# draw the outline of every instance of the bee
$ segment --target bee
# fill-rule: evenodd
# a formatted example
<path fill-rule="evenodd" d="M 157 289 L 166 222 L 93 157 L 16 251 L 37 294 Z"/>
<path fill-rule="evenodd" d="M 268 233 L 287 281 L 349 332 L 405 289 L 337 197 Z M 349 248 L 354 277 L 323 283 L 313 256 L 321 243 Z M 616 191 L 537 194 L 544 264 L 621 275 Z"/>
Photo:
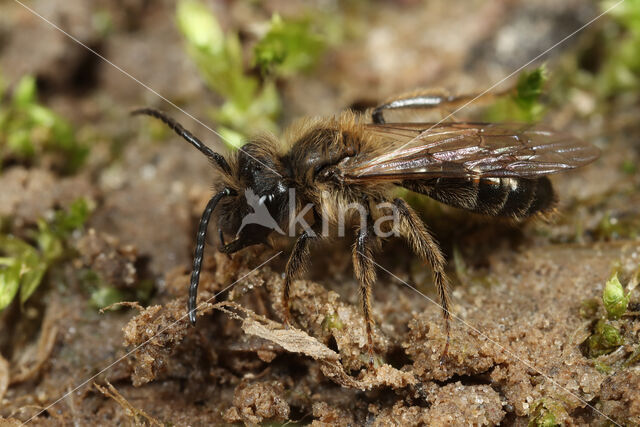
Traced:
<path fill-rule="evenodd" d="M 443 108 L 458 104 L 470 96 L 454 97 L 417 92 L 391 100 L 367 113 L 344 112 L 333 118 L 305 120 L 286 131 L 282 142 L 269 134 L 253 138 L 240 149 L 225 157 L 213 151 L 175 121 L 160 111 L 144 108 L 132 112 L 158 118 L 202 153 L 210 160 L 218 175 L 214 183 L 215 193 L 206 206 L 198 226 L 187 308 L 190 322 L 195 325 L 197 292 L 208 226 L 212 213 L 216 211 L 221 253 L 231 254 L 253 245 L 264 244 L 275 229 L 290 229 L 292 211 L 311 205 L 312 225 L 298 234 L 286 265 L 282 299 L 284 324 L 289 326 L 291 319 L 289 306 L 291 283 L 303 272 L 308 261 L 310 245 L 326 236 L 319 229 L 324 220 L 335 227 L 339 212 L 354 203 L 364 207 L 362 214 L 367 218 L 357 227 L 352 256 L 366 325 L 367 347 L 371 365 L 373 361 L 373 321 L 371 309 L 371 290 L 377 278 L 372 254 L 381 239 L 375 232 L 372 222 L 385 211 L 376 207 L 385 201 L 397 217 L 393 231 L 406 240 L 413 252 L 431 267 L 441 306 L 447 339 L 443 354 L 447 352 L 449 339 L 450 306 L 444 256 L 435 238 L 413 208 L 401 198 L 393 197 L 399 186 L 448 205 L 481 214 L 519 220 L 547 213 L 554 208 L 556 197 L 548 175 L 588 164 L 600 156 L 597 148 L 567 134 L 528 124 L 452 122 L 440 123 L 386 123 L 385 114 L 392 110 Z M 249 215 L 264 216 L 273 218 L 273 223 L 243 220 Z M 236 236 L 228 244 L 224 237 L 230 235 Z"/>

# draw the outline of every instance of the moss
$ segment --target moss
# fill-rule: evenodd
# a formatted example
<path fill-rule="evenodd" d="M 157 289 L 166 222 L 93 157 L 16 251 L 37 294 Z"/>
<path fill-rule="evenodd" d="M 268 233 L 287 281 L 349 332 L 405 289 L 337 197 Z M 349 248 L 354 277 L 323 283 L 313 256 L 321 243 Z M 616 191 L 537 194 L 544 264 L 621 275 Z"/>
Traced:
<path fill-rule="evenodd" d="M 112 286 L 104 286 L 98 288 L 92 292 L 89 300 L 89 304 L 93 307 L 97 309 L 102 309 L 110 306 L 118 302 L 125 300 L 123 293 L 118 289 Z M 115 307 L 115 309 L 119 307 Z"/>
<path fill-rule="evenodd" d="M 542 398 L 533 403 L 529 412 L 529 418 L 528 427 L 548 427 L 560 425 L 567 416 L 566 410 L 563 404 L 557 400 L 546 398 Z"/>
<path fill-rule="evenodd" d="M 622 285 L 619 280 L 617 273 L 615 273 L 607 282 L 604 289 L 602 299 L 608 318 L 613 319 L 619 318 L 626 312 L 630 298 L 629 294 L 625 295 Z"/>
<path fill-rule="evenodd" d="M 281 104 L 274 78 L 289 77 L 301 71 L 309 70 L 316 62 L 327 46 L 329 34 L 318 30 L 313 25 L 317 22 L 310 19 L 284 19 L 275 14 L 268 24 L 269 28 L 253 49 L 251 63 L 262 71 L 262 80 L 244 66 L 243 47 L 236 33 L 223 31 L 214 14 L 202 3 L 191 0 L 182 0 L 177 5 L 177 24 L 186 40 L 188 52 L 193 58 L 209 89 L 223 97 L 224 101 L 222 107 L 211 110 L 211 116 L 219 125 L 217 130 L 228 146 L 237 148 L 244 144 L 248 135 L 267 131 L 278 132 L 277 120 L 281 112 Z"/>
<path fill-rule="evenodd" d="M 344 327 L 344 325 L 340 318 L 338 314 L 329 314 L 325 316 L 322 322 L 322 326 L 323 330 L 329 331 L 333 329 L 342 330 Z"/>
<path fill-rule="evenodd" d="M 92 307 L 99 310 L 123 301 L 137 301 L 146 304 L 152 295 L 155 288 L 153 280 L 142 280 L 138 282 L 134 288 L 122 288 L 115 286 L 110 283 L 99 273 L 91 269 L 81 269 L 78 274 L 78 279 L 82 285 L 89 294 L 88 304 Z M 119 311 L 123 306 L 118 305 L 108 309 L 111 311 Z"/>
<path fill-rule="evenodd" d="M 20 303 L 24 304 L 40 285 L 48 268 L 64 256 L 70 250 L 67 241 L 73 231 L 82 228 L 90 212 L 89 203 L 83 199 L 79 199 L 70 205 L 68 209 L 57 211 L 52 220 L 48 221 L 42 219 L 38 221 L 38 229 L 32 232 L 34 246 L 25 241 L 10 234 L 0 234 L 0 310 L 4 309 L 11 303 L 19 291 L 20 295 Z"/>
<path fill-rule="evenodd" d="M 543 87 L 548 78 L 546 69 L 544 65 L 529 71 L 525 71 L 520 74 L 518 80 L 512 99 L 520 109 L 529 119 L 528 121 L 534 120 L 542 108 L 539 102 L 539 99 L 543 92 Z"/>
<path fill-rule="evenodd" d="M 603 374 L 608 375 L 612 372 L 613 372 L 613 368 L 607 364 L 603 362 L 599 361 L 595 361 L 594 366 L 597 371 Z"/>
<path fill-rule="evenodd" d="M 586 357 L 593 358 L 608 354 L 612 352 L 619 347 L 624 344 L 624 339 L 619 330 L 614 326 L 603 319 L 599 319 L 594 328 L 592 335 L 583 342 L 581 346 L 583 353 Z"/>
<path fill-rule="evenodd" d="M 88 153 L 88 147 L 76 139 L 74 130 L 66 120 L 49 109 L 38 103 L 37 98 L 36 78 L 27 75 L 20 80 L 14 90 L 11 98 L 3 98 L 0 90 L 0 152 L 0 166 L 10 160 L 29 164 L 38 162 L 42 156 L 52 157 L 62 173 L 74 173 L 83 165 Z"/>
<path fill-rule="evenodd" d="M 637 171 L 637 166 L 636 164 L 633 160 L 627 159 L 622 162 L 621 167 L 621 171 L 626 174 L 629 175 L 634 175 Z"/>
<path fill-rule="evenodd" d="M 254 48 L 254 65 L 260 68 L 263 74 L 290 75 L 300 71 L 308 70 L 315 64 L 326 47 L 326 39 L 312 27 L 312 21 L 308 19 L 290 20 L 284 21 L 278 14 L 274 14 L 270 23 L 269 30 Z"/>
<path fill-rule="evenodd" d="M 640 88 L 640 39 L 640 2 L 636 0 L 623 2 L 609 11 L 610 22 L 604 27 L 603 32 L 606 56 L 599 72 L 595 77 L 596 88 L 600 95 L 604 97 L 623 93 Z M 601 1 L 601 7 L 603 11 L 611 8 L 616 2 L 611 0 Z"/>
<path fill-rule="evenodd" d="M 92 14 L 91 19 L 91 23 L 93 27 L 102 37 L 106 37 L 111 34 L 114 30 L 114 25 L 113 18 L 110 12 L 105 9 L 100 10 Z"/>
<path fill-rule="evenodd" d="M 280 112 L 280 101 L 274 86 L 270 84 L 261 85 L 257 78 L 248 74 L 244 68 L 242 47 L 237 34 L 230 32 L 224 33 L 215 16 L 205 5 L 197 1 L 183 0 L 178 3 L 176 15 L 178 26 L 186 40 L 188 52 L 194 60 L 209 89 L 223 97 L 226 101 L 221 108 L 212 111 L 212 117 L 222 126 L 243 135 L 259 131 L 275 131 L 277 127 L 275 121 Z M 239 142 L 235 137 L 224 140 L 227 144 L 237 148 L 244 142 L 244 137 Z"/>
<path fill-rule="evenodd" d="M 19 238 L 9 235 L 0 236 L 0 276 L 0 311 L 8 306 L 19 291 L 21 305 L 30 297 L 40 284 L 47 268 L 47 264 L 41 255 L 35 248 Z"/>
<path fill-rule="evenodd" d="M 546 67 L 543 65 L 532 70 L 520 73 L 516 86 L 504 96 L 498 98 L 488 109 L 486 115 L 486 120 L 501 122 L 505 121 L 526 122 L 534 122 L 540 120 L 545 110 L 544 106 L 540 101 L 548 75 Z"/>

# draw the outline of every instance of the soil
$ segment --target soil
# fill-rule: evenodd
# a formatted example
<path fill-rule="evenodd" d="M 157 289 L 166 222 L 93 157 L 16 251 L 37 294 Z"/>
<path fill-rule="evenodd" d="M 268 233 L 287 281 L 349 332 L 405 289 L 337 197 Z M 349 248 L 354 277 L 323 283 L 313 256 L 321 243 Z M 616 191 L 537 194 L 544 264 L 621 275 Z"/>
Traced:
<path fill-rule="evenodd" d="M 83 196 L 96 204 L 84 231 L 71 237 L 77 256 L 54 267 L 25 307 L 15 302 L 0 314 L 0 424 L 71 425 L 149 424 L 186 425 L 288 423 L 323 425 L 544 425 L 544 420 L 567 425 L 640 425 L 640 364 L 630 356 L 639 349 L 640 321 L 636 310 L 616 321 L 625 343 L 609 354 L 594 358 L 586 356 L 583 345 L 604 313 L 601 297 L 605 283 L 616 270 L 623 284 L 633 283 L 640 266 L 640 173 L 625 171 L 623 164 L 638 165 L 640 127 L 638 93 L 609 100 L 606 106 L 584 106 L 585 93 L 571 97 L 544 116 L 547 123 L 598 144 L 603 154 L 593 165 L 552 177 L 560 200 L 555 218 L 515 224 L 477 216 L 431 203 L 417 205 L 447 255 L 453 302 L 449 351 L 442 357 L 446 334 L 429 270 L 400 241 L 389 240 L 376 255 L 378 277 L 374 291 L 375 367 L 369 368 L 364 324 L 351 262 L 350 239 L 323 243 L 312 249 L 312 269 L 292 287 L 293 328 L 284 328 L 280 296 L 290 240 L 275 241 L 273 247 L 252 247 L 228 258 L 207 247 L 198 300 L 207 303 L 193 328 L 186 322 L 186 300 L 197 221 L 210 195 L 212 170 L 202 156 L 168 131 L 160 140 L 149 135 L 150 121 L 129 117 L 130 108 L 142 105 L 163 108 L 217 150 L 224 150 L 217 137 L 14 2 L 0 3 L 0 69 L 10 87 L 25 73 L 37 76 L 41 102 L 72 121 L 77 130 L 95 135 L 87 164 L 75 175 L 63 176 L 45 166 L 7 165 L 0 172 L 0 217 L 10 219 L 11 231 L 22 236 L 41 218 Z M 458 94 L 486 89 L 599 13 L 593 3 L 584 1 L 391 1 L 301 4 L 279 0 L 260 2 L 208 2 L 227 31 L 239 31 L 250 45 L 256 23 L 267 21 L 275 11 L 294 17 L 314 8 L 331 9 L 352 25 L 344 42 L 330 48 L 313 71 L 278 82 L 283 104 L 282 126 L 303 115 L 329 115 L 350 107 L 371 106 L 391 95 L 421 87 L 444 87 Z M 205 122 L 209 107 L 222 101 L 207 89 L 187 53 L 175 23 L 173 2 L 35 0 L 28 5 L 141 81 Z M 89 268 L 114 287 L 133 296 L 142 283 L 153 283 L 152 297 L 99 311 L 89 304 L 90 294 L 78 273 Z M 559 69 L 592 41 L 604 24 L 598 21 L 545 56 L 550 70 Z M 111 16 L 109 32 L 96 25 L 98 13 Z M 631 292 L 631 308 L 640 301 L 637 289 Z M 226 300 L 211 298 L 225 289 Z"/>

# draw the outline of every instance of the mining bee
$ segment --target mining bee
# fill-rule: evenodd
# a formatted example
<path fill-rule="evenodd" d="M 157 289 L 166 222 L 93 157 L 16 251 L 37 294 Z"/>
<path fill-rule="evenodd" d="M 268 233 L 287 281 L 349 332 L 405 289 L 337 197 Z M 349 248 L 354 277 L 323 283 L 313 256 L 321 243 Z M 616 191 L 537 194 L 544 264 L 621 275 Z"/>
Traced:
<path fill-rule="evenodd" d="M 335 226 L 337 212 L 354 203 L 364 206 L 367 220 L 355 228 L 357 235 L 352 254 L 355 274 L 359 284 L 371 363 L 373 359 L 371 292 L 376 276 L 372 253 L 380 239 L 373 231 L 372 221 L 384 212 L 374 207 L 384 202 L 393 209 L 398 220 L 393 231 L 406 240 L 413 251 L 431 266 L 442 309 L 448 342 L 449 332 L 449 299 L 444 257 L 436 241 L 414 209 L 402 199 L 393 197 L 397 187 L 403 187 L 451 206 L 486 215 L 507 217 L 519 220 L 552 211 L 556 199 L 551 183 L 546 175 L 582 166 L 595 160 L 599 155 L 599 149 L 567 134 L 527 124 L 470 123 L 466 122 L 426 123 L 386 123 L 384 115 L 392 110 L 447 108 L 471 97 L 452 97 L 419 92 L 393 99 L 365 114 L 345 112 L 333 118 L 304 120 L 287 131 L 283 142 L 269 135 L 254 138 L 240 149 L 225 157 L 211 150 L 178 123 L 160 111 L 146 108 L 132 112 L 157 117 L 209 158 L 219 177 L 214 181 L 215 193 L 204 210 L 198 228 L 188 300 L 188 312 L 191 323 L 195 325 L 197 292 L 208 224 L 212 214 L 217 207 L 217 226 L 220 239 L 219 252 L 231 254 L 251 245 L 265 243 L 275 227 L 243 220 L 247 215 L 257 214 L 256 205 L 269 215 L 281 229 L 288 229 L 291 210 L 310 204 L 312 208 L 312 225 L 298 235 L 286 266 L 282 298 L 285 326 L 290 324 L 289 298 L 292 281 L 305 269 L 311 243 L 324 237 L 319 228 L 324 219 Z M 225 244 L 225 236 L 236 236 L 231 242 Z M 295 200 L 290 200 L 290 189 L 295 189 Z M 250 203 L 249 194 L 257 199 Z"/>

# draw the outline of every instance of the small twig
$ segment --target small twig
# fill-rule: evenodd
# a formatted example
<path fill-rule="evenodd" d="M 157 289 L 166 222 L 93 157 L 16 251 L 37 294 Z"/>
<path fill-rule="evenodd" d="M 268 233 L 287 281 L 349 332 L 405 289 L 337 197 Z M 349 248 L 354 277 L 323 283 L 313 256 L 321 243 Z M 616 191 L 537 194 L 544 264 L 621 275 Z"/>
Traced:
<path fill-rule="evenodd" d="M 138 426 L 144 425 L 138 417 L 140 416 L 144 418 L 152 425 L 162 426 L 164 424 L 142 410 L 135 407 L 126 400 L 109 381 L 105 380 L 107 388 L 103 387 L 96 383 L 93 383 L 94 387 L 104 395 L 116 401 L 124 410 L 126 415 L 133 419 L 134 424 Z"/>

